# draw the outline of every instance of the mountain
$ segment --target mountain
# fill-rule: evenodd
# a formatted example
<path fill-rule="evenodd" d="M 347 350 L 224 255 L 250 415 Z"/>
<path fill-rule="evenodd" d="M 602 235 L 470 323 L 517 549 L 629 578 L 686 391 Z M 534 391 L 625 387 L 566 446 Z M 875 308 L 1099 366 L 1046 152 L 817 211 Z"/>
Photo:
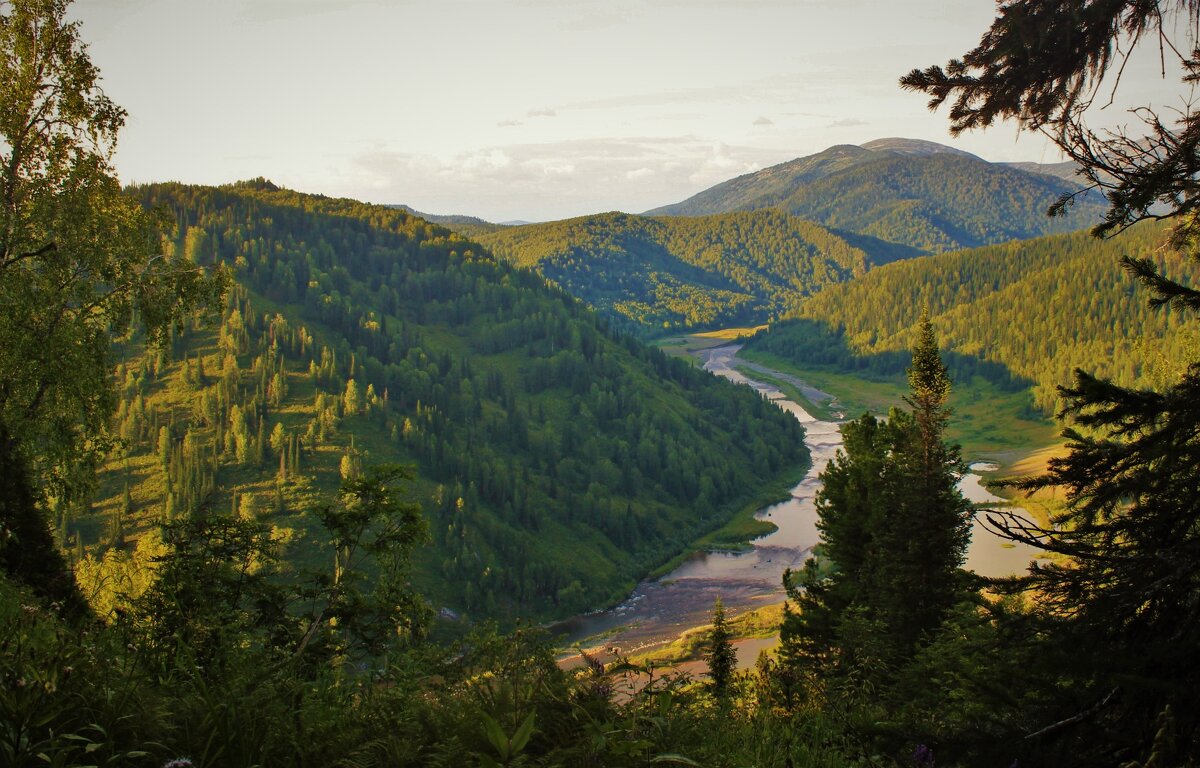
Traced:
<path fill-rule="evenodd" d="M 937 154 L 948 154 L 978 159 L 977 156 L 963 150 L 935 142 L 924 140 L 895 137 L 888 137 L 874 140 L 860 145 L 864 149 L 879 152 L 887 151 L 902 155 L 919 156 L 929 156 Z"/>
<path fill-rule="evenodd" d="M 503 228 L 506 224 L 498 224 L 473 216 L 457 214 L 431 214 L 418 211 L 405 204 L 387 206 L 397 209 L 434 224 L 439 224 L 467 237 L 472 237 L 478 234 L 495 231 Z"/>
<path fill-rule="evenodd" d="M 727 181 L 676 204 L 653 209 L 647 214 L 697 216 L 770 207 L 827 226 L 930 252 L 942 252 L 1084 228 L 1098 222 L 1105 206 L 1101 198 L 1093 193 L 1082 195 L 1063 217 L 1048 219 L 1045 211 L 1062 196 L 1079 191 L 1079 184 L 1042 172 L 1031 172 L 1011 165 L 990 163 L 973 155 L 929 142 L 896 138 L 878 140 L 862 146 L 843 145 Z"/>
<path fill-rule="evenodd" d="M 176 224 L 163 245 L 201 264 L 225 263 L 237 279 L 221 318 L 187 324 L 162 351 L 127 354 L 116 372 L 120 398 L 114 424 L 125 448 L 102 469 L 92 513 L 59 521 L 63 536 L 83 553 L 125 547 L 162 521 L 208 509 L 231 509 L 269 524 L 290 567 L 325 569 L 332 558 L 311 510 L 335 493 L 341 477 L 374 463 L 395 462 L 416 466 L 411 495 L 423 505 L 433 538 L 420 557 L 419 586 L 439 604 L 476 617 L 559 616 L 593 608 L 626 592 L 639 578 L 795 475 L 806 461 L 801 430 L 795 420 L 754 394 L 612 332 L 594 313 L 532 272 L 500 262 L 477 244 L 401 210 L 286 191 L 260 180 L 218 188 L 164 184 L 133 189 L 145 205 L 175 214 Z"/>
<path fill-rule="evenodd" d="M 776 206 L 805 185 L 877 160 L 882 153 L 875 153 L 854 145 L 836 145 L 816 154 L 800 158 L 737 177 L 709 188 L 679 203 L 648 210 L 645 215 L 676 216 L 708 215 Z"/>
<path fill-rule="evenodd" d="M 842 235 L 778 211 L 764 210 L 697 217 L 647 217 L 610 213 L 506 229 L 479 236 L 479 241 L 516 265 L 534 269 L 600 311 L 644 328 L 707 327 L 737 324 L 755 324 L 780 314 L 816 289 L 861 275 L 877 264 L 912 255 L 916 252 L 864 237 Z"/>
<path fill-rule="evenodd" d="M 1027 172 L 1052 176 L 1076 183 L 1080 181 L 1077 171 L 1079 170 L 1079 165 L 1072 161 L 1055 163 L 1013 162 L 1003 164 Z"/>
<path fill-rule="evenodd" d="M 1165 228 L 1145 223 L 1109 240 L 1099 240 L 1080 232 L 920 258 L 883 266 L 852 282 L 829 287 L 803 302 L 794 318 L 776 324 L 750 341 L 746 349 L 768 352 L 804 366 L 824 367 L 864 375 L 890 376 L 903 374 L 921 310 L 927 306 L 953 374 L 959 381 L 979 374 L 1006 389 L 1029 389 L 1034 405 L 1048 416 L 1059 406 L 1056 386 L 1070 383 L 1073 369 L 1081 368 L 1129 387 L 1152 383 L 1164 360 L 1192 360 L 1197 339 L 1186 331 L 1180 314 L 1148 308 L 1148 295 L 1118 265 L 1122 255 L 1151 257 L 1176 278 L 1185 272 L 1181 257 L 1164 253 Z"/>

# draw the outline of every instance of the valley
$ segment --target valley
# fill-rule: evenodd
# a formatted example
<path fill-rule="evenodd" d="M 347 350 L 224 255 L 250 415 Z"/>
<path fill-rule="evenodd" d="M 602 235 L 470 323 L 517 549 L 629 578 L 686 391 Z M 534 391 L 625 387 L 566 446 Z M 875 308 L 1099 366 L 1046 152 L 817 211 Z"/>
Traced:
<path fill-rule="evenodd" d="M 430 521 L 431 545 L 422 549 L 413 579 L 437 606 L 471 619 L 561 616 L 620 599 L 638 580 L 702 537 L 716 532 L 790 483 L 805 461 L 801 426 L 760 399 L 611 330 L 572 297 L 493 258 L 474 243 L 400 211 L 287 191 L 261 180 L 218 188 L 160 185 L 137 190 L 147 205 L 173 209 L 177 221 L 166 246 L 194 263 L 227 265 L 237 280 L 219 320 L 192 319 L 155 354 L 128 353 L 117 368 L 120 385 L 115 427 L 125 446 L 101 468 L 95 503 L 85 513 L 61 509 L 56 525 L 73 556 L 95 562 L 88 588 L 102 590 L 137 539 L 163 524 L 214 508 L 271 527 L 289 572 L 299 575 L 321 567 L 329 552 L 311 510 L 371 464 L 396 462 L 417 467 L 410 493 Z"/>
<path fill-rule="evenodd" d="M 789 374 L 740 359 L 741 344 L 708 345 L 708 339 L 693 338 L 692 354 L 705 370 L 755 391 L 805 426 L 805 442 L 812 463 L 804 478 L 791 490 L 789 498 L 760 509 L 755 518 L 770 523 L 773 530 L 752 540 L 748 549 L 698 551 L 669 572 L 643 582 L 619 605 L 604 612 L 584 614 L 550 627 L 566 648 L 581 647 L 593 658 L 611 659 L 613 654 L 605 649 L 618 648 L 623 656 L 656 656 L 656 651 L 686 634 L 695 634 L 710 621 L 713 602 L 720 597 L 730 617 L 755 612 L 784 601 L 784 572 L 800 570 L 820 541 L 815 500 L 825 466 L 843 446 L 839 422 L 816 419 L 769 380 L 783 380 L 802 391 L 808 400 L 825 403 L 836 399 Z M 966 567 L 983 576 L 997 578 L 1020 573 L 1040 556 L 1037 550 L 999 538 L 978 517 L 974 520 Z M 967 498 L 979 505 L 1008 502 L 984 489 L 979 474 L 967 474 L 958 486 Z M 751 634 L 738 659 L 741 668 L 752 668 L 759 650 L 770 650 L 773 644 Z M 1002 474 L 1005 467 L 980 463 L 980 457 L 968 451 L 966 459 L 991 475 Z M 682 671 L 695 670 L 685 664 L 675 667 Z"/>
<path fill-rule="evenodd" d="M 747 2 L 541 3 L 96 2 L 0 0 L 0 767 L 129 766 L 133 768 L 647 768 L 1195 767 L 1200 748 L 1200 331 L 1200 113 L 1188 105 L 1199 75 L 1200 4 L 1007 0 L 974 48 L 945 62 L 947 45 L 991 14 L 985 5 Z M 896 94 L 896 81 L 949 119 L 922 117 Z"/>

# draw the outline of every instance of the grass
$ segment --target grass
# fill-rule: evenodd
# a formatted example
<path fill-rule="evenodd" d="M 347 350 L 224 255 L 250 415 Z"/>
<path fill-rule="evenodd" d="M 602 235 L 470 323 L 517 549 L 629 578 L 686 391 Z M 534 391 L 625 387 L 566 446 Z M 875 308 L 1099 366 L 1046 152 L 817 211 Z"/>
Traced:
<path fill-rule="evenodd" d="M 768 326 L 763 326 L 724 329 L 691 334 L 667 336 L 653 341 L 652 344 L 670 356 L 675 357 L 689 357 L 695 362 L 694 356 L 696 352 L 732 343 L 744 338 L 748 338 Z"/>
<path fill-rule="evenodd" d="M 836 398 L 820 402 L 812 400 L 804 395 L 802 391 L 789 382 L 754 369 L 744 366 L 735 365 L 734 369 L 751 379 L 778 387 L 786 397 L 799 405 L 810 415 L 820 420 L 827 421 L 835 421 L 841 419 L 841 407 Z"/>
<path fill-rule="evenodd" d="M 636 664 L 652 664 L 657 667 L 678 664 L 702 659 L 707 647 L 712 625 L 706 624 L 687 629 L 665 644 L 656 647 L 644 653 L 633 656 L 628 660 Z M 778 634 L 783 618 L 784 603 L 780 602 L 747 611 L 731 618 L 727 621 L 732 639 L 769 638 Z"/>
<path fill-rule="evenodd" d="M 953 412 L 947 432 L 949 438 L 962 446 L 964 454 L 971 461 L 986 460 L 998 463 L 1003 474 L 1011 474 L 1020 461 L 1058 446 L 1057 427 L 1048 419 L 1030 416 L 1029 393 L 1003 391 L 979 376 L 968 382 L 957 382 L 950 401 Z M 892 407 L 905 407 L 903 398 L 907 391 L 907 382 L 900 376 L 889 379 L 868 379 L 855 374 L 814 367 L 802 367 L 776 356 L 755 352 L 741 355 L 746 359 L 800 378 L 817 388 L 835 395 L 837 400 L 833 407 L 819 408 L 815 415 L 827 417 L 830 411 L 841 411 L 849 418 L 865 412 L 882 415 Z M 759 372 L 746 372 L 762 380 L 768 378 Z M 795 393 L 793 389 L 783 389 L 790 397 Z"/>

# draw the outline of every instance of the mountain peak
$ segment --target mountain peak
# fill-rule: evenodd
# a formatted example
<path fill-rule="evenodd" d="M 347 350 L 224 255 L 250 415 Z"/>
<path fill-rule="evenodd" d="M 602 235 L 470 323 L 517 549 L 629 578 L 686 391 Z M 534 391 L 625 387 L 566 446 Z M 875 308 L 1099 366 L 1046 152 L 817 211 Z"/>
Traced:
<path fill-rule="evenodd" d="M 897 137 L 888 137 L 874 140 L 860 145 L 864 149 L 875 151 L 888 151 L 898 154 L 916 156 L 928 156 L 936 154 L 949 154 L 979 159 L 976 155 L 950 146 L 930 141 Z"/>

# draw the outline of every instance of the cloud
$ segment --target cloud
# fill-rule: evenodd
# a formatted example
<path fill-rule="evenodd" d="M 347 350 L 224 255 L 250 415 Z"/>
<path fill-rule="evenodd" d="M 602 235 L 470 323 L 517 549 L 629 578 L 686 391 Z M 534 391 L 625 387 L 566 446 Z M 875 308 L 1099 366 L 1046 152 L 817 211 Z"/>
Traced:
<path fill-rule="evenodd" d="M 523 122 L 519 120 L 504 120 L 496 122 L 496 126 L 501 128 L 508 127 L 514 127 L 523 125 Z"/>
<path fill-rule="evenodd" d="M 542 109 L 535 109 L 527 111 L 527 117 L 531 118 L 542 117 L 556 117 L 557 115 L 556 110 L 548 108 Z"/>
<path fill-rule="evenodd" d="M 752 124 L 754 126 L 773 126 L 774 122 L 768 118 L 764 116 L 760 116 L 754 120 Z"/>
<path fill-rule="evenodd" d="M 560 218 L 603 210 L 640 211 L 681 200 L 709 186 L 785 159 L 775 151 L 716 142 L 693 136 L 602 138 L 486 147 L 448 157 L 409 154 L 378 149 L 339 162 L 338 174 L 343 184 L 376 190 L 372 197 L 379 202 L 404 202 L 421 210 L 469 213 L 493 220 Z"/>
<path fill-rule="evenodd" d="M 854 118 L 842 118 L 834 121 L 827 126 L 830 128 L 843 128 L 863 126 L 870 124 L 866 121 Z"/>

